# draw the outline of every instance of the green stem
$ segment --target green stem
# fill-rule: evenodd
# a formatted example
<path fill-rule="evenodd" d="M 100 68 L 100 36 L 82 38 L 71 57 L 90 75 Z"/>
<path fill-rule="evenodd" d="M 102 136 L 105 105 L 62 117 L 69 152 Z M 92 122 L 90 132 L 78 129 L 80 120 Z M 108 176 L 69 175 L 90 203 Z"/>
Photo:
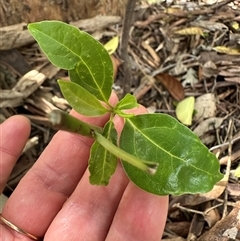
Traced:
<path fill-rule="evenodd" d="M 158 165 L 157 163 L 153 162 L 144 161 L 126 152 L 115 145 L 109 141 L 102 135 L 101 136 L 102 129 L 96 126 L 90 125 L 64 112 L 57 110 L 53 110 L 48 116 L 51 124 L 54 129 L 63 130 L 70 132 L 75 133 L 93 138 L 101 145 L 110 152 L 114 155 L 136 167 L 148 173 L 153 174 L 156 172 Z"/>
<path fill-rule="evenodd" d="M 107 150 L 124 161 L 125 161 L 138 168 L 142 170 L 151 174 L 155 174 L 156 171 L 158 166 L 158 163 L 146 161 L 144 161 L 128 153 L 116 146 L 112 143 L 106 139 L 106 138 L 96 131 L 94 131 L 94 136 L 95 140 L 99 142 L 100 146 L 101 145 Z"/>
<path fill-rule="evenodd" d="M 69 132 L 76 133 L 81 135 L 86 136 L 93 138 L 94 137 L 93 134 L 94 131 L 102 132 L 102 129 L 99 127 L 88 124 L 72 116 L 67 113 L 63 112 L 59 110 L 54 110 L 48 114 L 48 117 L 53 128 L 59 130 L 64 130 Z"/>

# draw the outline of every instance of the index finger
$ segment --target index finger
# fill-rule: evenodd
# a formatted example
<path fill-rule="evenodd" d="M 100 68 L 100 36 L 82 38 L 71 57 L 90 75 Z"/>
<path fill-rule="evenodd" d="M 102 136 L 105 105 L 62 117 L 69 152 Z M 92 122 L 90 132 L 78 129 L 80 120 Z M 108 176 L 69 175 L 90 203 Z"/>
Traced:
<path fill-rule="evenodd" d="M 4 122 L 0 126 L 0 193 L 2 192 L 5 185 L 9 176 L 25 145 L 29 136 L 30 132 L 30 123 L 28 119 L 23 116 L 17 115 L 11 117 Z"/>
<path fill-rule="evenodd" d="M 52 140 L 34 165 L 21 181 L 9 199 L 3 211 L 3 216 L 8 220 L 20 228 L 36 236 L 43 236 L 52 221 L 67 199 L 71 194 L 87 168 L 90 148 L 93 141 L 92 139 L 63 131 L 59 131 L 53 138 Z M 96 118 L 88 118 L 80 115 L 75 112 L 72 112 L 73 115 L 86 122 L 100 126 L 104 126 L 110 115 L 106 115 Z M 116 95 L 113 95 L 111 99 L 111 103 L 116 103 L 117 99 Z"/>

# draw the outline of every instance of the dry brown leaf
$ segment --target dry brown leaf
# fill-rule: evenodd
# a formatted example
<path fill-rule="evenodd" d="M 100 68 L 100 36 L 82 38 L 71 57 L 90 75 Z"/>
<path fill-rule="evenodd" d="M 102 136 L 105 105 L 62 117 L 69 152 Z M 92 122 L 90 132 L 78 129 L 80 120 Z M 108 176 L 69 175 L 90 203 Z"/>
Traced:
<path fill-rule="evenodd" d="M 224 119 L 224 118 L 217 117 L 213 117 L 208 119 L 207 119 L 201 122 L 193 131 L 194 133 L 200 137 L 204 135 L 207 132 L 211 130 L 212 130 L 216 129 L 220 127 Z"/>
<path fill-rule="evenodd" d="M 225 24 L 218 22 L 211 21 L 205 20 L 206 21 L 202 20 L 198 20 L 200 21 L 196 21 L 191 24 L 195 26 L 201 27 L 210 31 L 227 31 L 228 29 L 228 28 Z"/>
<path fill-rule="evenodd" d="M 174 222 L 167 222 L 166 224 L 166 228 L 172 232 L 182 237 L 186 237 L 188 233 L 188 231 L 190 227 L 190 222 L 184 221 L 178 221 Z"/>
<path fill-rule="evenodd" d="M 197 113 L 195 114 L 194 119 L 198 121 L 204 119 L 212 117 L 214 117 L 216 113 L 216 99 L 214 95 L 215 94 L 209 93 L 205 94 L 204 94 L 196 98 L 195 103 L 195 107 L 194 107 Z"/>
<path fill-rule="evenodd" d="M 172 96 L 172 97 L 178 101 L 180 101 L 184 99 L 185 95 L 184 89 L 180 81 L 179 81 L 174 77 L 166 73 L 161 73 L 155 76 L 155 77 L 169 92 Z"/>
<path fill-rule="evenodd" d="M 227 189 L 229 193 L 229 195 L 233 196 L 240 197 L 240 184 L 236 183 L 228 183 L 227 185 Z"/>
<path fill-rule="evenodd" d="M 113 55 L 110 56 L 112 61 L 113 66 L 114 80 L 116 78 L 118 71 L 118 69 L 121 64 L 120 60 L 118 59 Z"/>
<path fill-rule="evenodd" d="M 218 222 L 207 232 L 202 235 L 198 240 L 199 241 L 213 241 L 217 240 L 218 241 L 222 241 L 239 240 L 240 220 L 240 202 L 236 202 L 236 204 L 233 210 L 226 216 Z"/>
<path fill-rule="evenodd" d="M 207 133 L 206 136 L 200 138 L 203 143 L 203 144 L 208 145 L 212 145 L 216 139 L 216 134 L 211 134 Z"/>
<path fill-rule="evenodd" d="M 207 202 L 205 205 L 205 211 L 207 211 L 206 215 L 204 215 L 204 218 L 206 222 L 207 222 L 209 227 L 212 227 L 216 222 L 220 220 L 220 215 L 218 211 L 218 209 L 214 208 L 216 209 L 212 209 L 211 208 L 212 206 L 211 202 Z M 207 210 L 210 209 L 211 209 L 210 211 Z"/>
<path fill-rule="evenodd" d="M 205 223 L 205 221 L 202 215 L 197 213 L 194 213 L 191 223 L 191 224 L 188 235 L 187 240 L 188 241 L 195 241 L 198 236 L 200 236 L 203 230 Z"/>
<path fill-rule="evenodd" d="M 205 63 L 204 64 L 202 67 L 202 75 L 208 78 L 213 77 L 211 76 L 216 76 L 218 73 L 219 72 L 216 65 L 213 61 L 210 60 Z"/>
<path fill-rule="evenodd" d="M 217 46 L 212 49 L 219 53 L 223 53 L 231 55 L 240 55 L 240 48 L 231 48 L 223 46 Z"/>
<path fill-rule="evenodd" d="M 201 28 L 197 27 L 188 27 L 190 28 L 186 28 L 179 30 L 178 30 L 174 32 L 175 34 L 184 35 L 199 35 L 204 36 L 203 30 Z"/>

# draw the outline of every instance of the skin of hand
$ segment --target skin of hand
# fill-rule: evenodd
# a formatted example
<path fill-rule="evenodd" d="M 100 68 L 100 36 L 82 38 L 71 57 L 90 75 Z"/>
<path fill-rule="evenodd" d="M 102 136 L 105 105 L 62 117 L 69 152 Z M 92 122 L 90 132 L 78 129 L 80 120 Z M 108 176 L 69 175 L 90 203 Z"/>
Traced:
<path fill-rule="evenodd" d="M 90 149 L 93 139 L 62 131 L 58 131 L 34 165 L 22 179 L 8 200 L 2 211 L 2 216 L 20 228 L 36 236 L 44 237 L 44 241 L 58 240 L 63 241 L 77 241 L 81 240 L 88 241 L 118 240 L 133 241 L 160 241 L 164 229 L 168 206 L 168 196 L 158 196 L 145 192 L 133 184 L 126 176 L 120 163 L 108 186 L 94 186 L 89 183 L 88 161 Z M 1 193 L 8 178 L 28 138 L 30 131 L 30 123 L 28 119 L 22 116 L 16 115 L 8 119 L 0 125 L 0 188 Z M 0 224 L 0 241 L 30 241 L 30 239 Z M 89 123 L 101 126 L 105 124 L 109 117 L 108 115 L 96 118 L 87 118 L 73 111 L 70 113 L 78 118 Z M 124 123 L 119 117 L 115 122 L 116 129 L 119 133 Z M 146 111 L 142 106 L 134 110 L 135 115 Z M 110 102 L 113 104 L 117 102 L 117 97 L 112 94 Z"/>

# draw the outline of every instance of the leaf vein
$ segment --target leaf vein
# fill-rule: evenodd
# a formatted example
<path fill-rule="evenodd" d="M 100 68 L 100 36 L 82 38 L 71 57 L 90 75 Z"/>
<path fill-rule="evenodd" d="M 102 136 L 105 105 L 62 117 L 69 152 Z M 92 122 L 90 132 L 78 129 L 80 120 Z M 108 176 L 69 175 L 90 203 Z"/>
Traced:
<path fill-rule="evenodd" d="M 186 161 L 185 160 L 180 158 L 177 156 L 170 153 L 155 142 L 141 131 L 145 129 L 140 130 L 130 119 L 126 120 L 128 121 L 132 127 L 147 139 L 148 141 L 161 150 L 172 158 L 174 158 L 180 161 L 180 162 L 184 162 L 186 165 Z M 192 167 L 192 168 L 204 173 L 206 173 L 211 175 L 213 174 L 204 170 L 200 169 L 193 165 L 188 163 L 188 165 Z M 151 129 L 149 128 L 144 128 L 147 129 Z"/>

